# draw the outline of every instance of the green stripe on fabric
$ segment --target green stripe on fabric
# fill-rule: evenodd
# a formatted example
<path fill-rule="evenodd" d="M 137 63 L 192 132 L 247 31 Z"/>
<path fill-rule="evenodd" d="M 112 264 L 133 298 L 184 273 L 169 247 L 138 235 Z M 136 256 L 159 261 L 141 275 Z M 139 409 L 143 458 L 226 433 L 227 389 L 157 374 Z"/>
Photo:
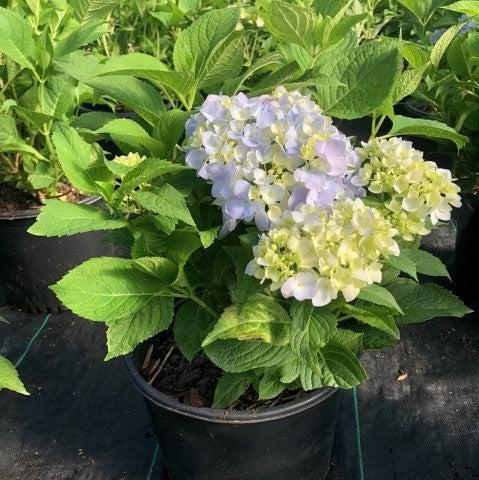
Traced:
<path fill-rule="evenodd" d="M 154 451 L 151 463 L 149 469 L 146 479 L 147 480 L 152 480 L 152 476 L 155 470 L 158 459 L 159 453 L 159 445 L 157 442 L 157 444 Z"/>
<path fill-rule="evenodd" d="M 361 438 L 360 418 L 359 407 L 359 402 L 357 390 L 356 388 L 353 388 L 352 394 L 353 396 L 353 410 L 355 422 L 355 428 L 356 446 L 358 463 L 359 473 L 359 480 L 366 480 L 364 463 L 363 456 L 363 452 Z"/>
<path fill-rule="evenodd" d="M 46 326 L 48 323 L 52 314 L 48 314 L 50 315 L 47 315 L 43 322 L 32 337 L 26 346 L 26 347 L 24 351 L 15 364 L 15 367 L 18 368 L 25 359 L 29 352 L 32 346 L 36 339 L 40 334 Z"/>

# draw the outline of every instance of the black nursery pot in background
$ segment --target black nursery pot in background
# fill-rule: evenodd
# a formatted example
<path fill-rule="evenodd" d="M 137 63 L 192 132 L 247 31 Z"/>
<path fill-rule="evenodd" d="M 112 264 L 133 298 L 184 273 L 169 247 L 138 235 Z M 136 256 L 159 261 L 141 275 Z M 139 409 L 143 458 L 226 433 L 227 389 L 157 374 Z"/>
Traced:
<path fill-rule="evenodd" d="M 30 235 L 27 230 L 34 223 L 40 209 L 20 211 L 6 214 L 0 213 L 0 303 L 3 299 L 8 305 L 30 312 L 55 312 L 60 310 L 61 306 L 49 286 L 55 283 L 75 266 L 92 257 L 112 254 L 113 247 L 104 243 L 104 233 L 96 232 L 59 238 L 55 237 L 49 238 Z M 89 197 L 79 203 L 94 204 L 100 199 Z"/>
<path fill-rule="evenodd" d="M 312 392 L 303 398 L 283 405 L 249 412 L 220 410 L 187 406 L 153 388 L 143 379 L 138 371 L 148 346 L 144 344 L 126 359 L 127 368 L 136 387 L 144 397 L 161 450 L 164 464 L 172 480 L 324 480 L 329 469 L 340 392 L 334 389 L 322 389 Z"/>
<path fill-rule="evenodd" d="M 472 194 L 462 194 L 463 207 L 456 212 L 456 224 L 457 228 L 455 258 L 455 276 L 454 281 L 459 294 L 462 296 L 468 305 L 475 309 L 479 308 L 479 202 L 479 198 Z"/>

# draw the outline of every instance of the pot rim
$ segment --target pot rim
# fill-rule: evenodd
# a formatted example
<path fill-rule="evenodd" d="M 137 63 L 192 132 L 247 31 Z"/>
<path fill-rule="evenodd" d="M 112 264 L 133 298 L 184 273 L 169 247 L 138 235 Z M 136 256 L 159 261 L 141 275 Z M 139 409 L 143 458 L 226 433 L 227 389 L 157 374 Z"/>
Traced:
<path fill-rule="evenodd" d="M 134 354 L 139 347 L 135 351 L 125 356 L 125 362 L 126 368 L 137 390 L 141 393 L 143 397 L 157 406 L 177 414 L 212 423 L 231 424 L 246 424 L 267 422 L 276 420 L 299 413 L 312 407 L 326 400 L 340 390 L 336 388 L 321 388 L 308 393 L 305 397 L 278 406 L 268 407 L 263 410 L 248 412 L 249 411 L 221 410 L 206 407 L 200 408 L 186 405 L 171 397 L 161 392 L 148 383 L 140 374 L 135 364 L 134 358 Z"/>
<path fill-rule="evenodd" d="M 4 213 L 0 211 L 0 221 L 12 221 L 26 219 L 32 219 L 36 218 L 39 214 L 43 206 L 39 206 L 39 208 L 34 209 L 20 210 L 9 212 Z M 73 203 L 90 205 L 95 203 L 102 198 L 99 196 L 87 196 Z"/>

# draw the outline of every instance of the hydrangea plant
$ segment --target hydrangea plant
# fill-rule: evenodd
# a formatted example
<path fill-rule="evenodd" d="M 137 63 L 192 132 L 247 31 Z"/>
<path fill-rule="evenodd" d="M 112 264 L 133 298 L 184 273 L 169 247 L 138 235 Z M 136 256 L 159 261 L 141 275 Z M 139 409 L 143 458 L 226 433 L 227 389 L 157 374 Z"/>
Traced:
<path fill-rule="evenodd" d="M 114 230 L 114 238 L 130 251 L 129 258 L 95 258 L 81 264 L 52 287 L 62 302 L 81 317 L 108 324 L 108 358 L 131 352 L 140 342 L 171 328 L 178 349 L 190 360 L 201 351 L 225 373 L 218 383 L 213 407 L 228 407 L 252 384 L 261 399 L 275 398 L 285 389 L 332 387 L 351 388 L 367 379 L 357 354 L 363 350 L 390 347 L 400 337 L 399 326 L 446 315 L 460 317 L 470 312 L 457 297 L 435 283 L 418 284 L 418 275 L 449 276 L 441 260 L 418 248 L 421 238 L 440 222 L 449 220 L 452 208 L 460 206 L 459 190 L 448 172 L 423 159 L 423 154 L 401 138 L 377 138 L 355 147 L 309 97 L 280 87 L 271 94 L 257 97 L 210 95 L 187 123 L 183 161 L 171 162 L 133 154 L 107 161 L 91 154 L 94 150 L 69 126 L 60 126 L 55 141 L 70 148 L 61 149 L 73 164 L 71 181 L 103 195 L 105 208 L 49 201 L 30 232 L 37 235 L 62 235 L 94 230 Z M 174 299 L 184 300 L 175 312 Z"/>

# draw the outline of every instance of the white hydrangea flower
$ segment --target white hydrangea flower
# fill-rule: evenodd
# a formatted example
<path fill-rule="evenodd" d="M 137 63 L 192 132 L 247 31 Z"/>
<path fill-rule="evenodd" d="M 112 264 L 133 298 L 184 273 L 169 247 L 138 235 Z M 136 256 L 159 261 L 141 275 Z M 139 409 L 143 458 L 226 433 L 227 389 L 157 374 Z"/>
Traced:
<path fill-rule="evenodd" d="M 222 95 L 209 95 L 198 112 L 186 125 L 187 143 L 186 163 L 197 171 L 197 175 L 213 183 L 212 193 L 216 204 L 222 208 L 224 220 L 223 233 L 231 231 L 239 220 L 255 221 L 258 228 L 264 231 L 281 219 L 284 211 L 295 209 L 302 205 L 316 205 L 327 207 L 337 199 L 364 195 L 364 189 L 351 183 L 352 172 L 359 166 L 360 160 L 349 139 L 334 127 L 330 118 L 322 114 L 321 109 L 308 97 L 296 92 L 289 93 L 280 86 L 273 94 L 250 98 L 241 93 L 233 97 Z"/>
<path fill-rule="evenodd" d="M 360 198 L 335 202 L 328 210 L 316 206 L 304 205 L 297 211 L 284 215 L 280 223 L 267 233 L 262 235 L 258 245 L 254 249 L 254 259 L 249 263 L 246 272 L 263 281 L 270 280 L 272 290 L 280 289 L 284 298 L 293 297 L 300 301 L 309 300 L 316 306 L 323 306 L 329 303 L 341 293 L 348 302 L 355 299 L 362 288 L 381 281 L 382 260 L 390 256 L 399 256 L 399 247 L 394 238 L 398 232 L 377 208 L 366 206 Z"/>
<path fill-rule="evenodd" d="M 399 229 L 401 236 L 407 240 L 412 240 L 415 235 L 424 235 L 430 232 L 425 225 L 428 218 L 434 226 L 439 220 L 446 221 L 450 220 L 452 208 L 461 206 L 460 189 L 452 180 L 452 176 L 449 170 L 438 168 L 434 162 L 424 160 L 423 153 L 413 148 L 412 143 L 398 138 L 375 139 L 358 149 L 358 154 L 364 162 L 352 179 L 352 183 L 362 187 L 366 187 L 372 193 L 378 195 L 384 200 L 384 204 L 395 227 Z"/>

